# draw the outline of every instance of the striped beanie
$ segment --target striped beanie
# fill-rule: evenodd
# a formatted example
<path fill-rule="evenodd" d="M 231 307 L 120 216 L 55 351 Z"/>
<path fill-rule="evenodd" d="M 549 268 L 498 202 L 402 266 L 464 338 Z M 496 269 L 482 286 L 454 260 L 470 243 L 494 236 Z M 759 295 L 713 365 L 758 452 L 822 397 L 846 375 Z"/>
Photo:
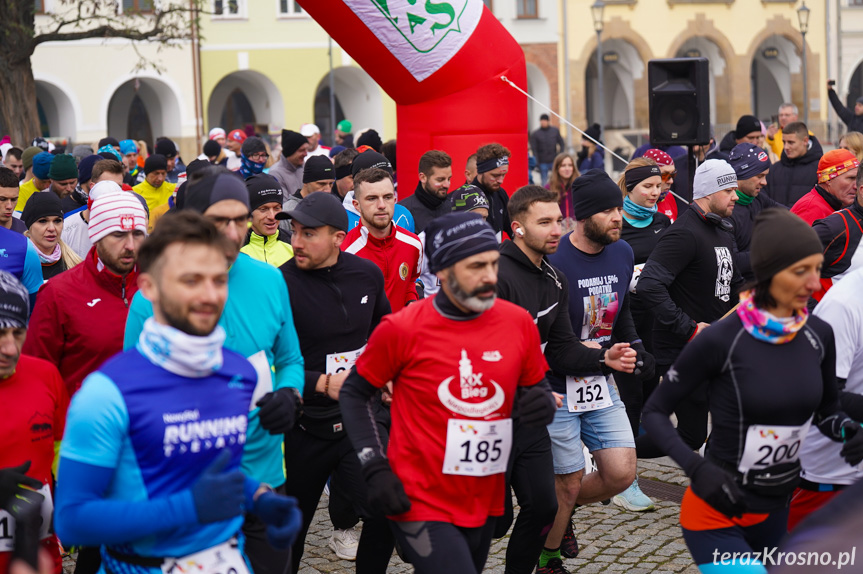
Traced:
<path fill-rule="evenodd" d="M 124 232 L 136 230 L 140 230 L 147 234 L 147 215 L 139 200 L 131 194 L 122 193 L 110 193 L 95 200 L 90 209 L 90 216 L 88 228 L 90 241 L 94 244 L 105 236 L 115 232 Z"/>

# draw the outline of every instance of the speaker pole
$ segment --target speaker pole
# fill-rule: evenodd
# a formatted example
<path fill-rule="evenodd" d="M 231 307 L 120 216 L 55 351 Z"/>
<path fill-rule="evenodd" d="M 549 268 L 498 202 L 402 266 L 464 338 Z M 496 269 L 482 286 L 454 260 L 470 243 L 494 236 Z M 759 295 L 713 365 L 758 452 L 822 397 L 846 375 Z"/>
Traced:
<path fill-rule="evenodd" d="M 689 193 L 686 199 L 692 203 L 694 200 L 694 182 L 696 167 L 695 155 L 692 144 L 687 146 L 688 154 L 688 169 L 689 189 Z"/>

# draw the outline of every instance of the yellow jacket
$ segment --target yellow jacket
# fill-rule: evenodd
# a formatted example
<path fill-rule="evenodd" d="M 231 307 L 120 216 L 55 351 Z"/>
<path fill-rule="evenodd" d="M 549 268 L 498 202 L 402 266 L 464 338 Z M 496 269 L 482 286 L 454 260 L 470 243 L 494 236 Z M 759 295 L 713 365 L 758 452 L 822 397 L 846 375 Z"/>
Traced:
<path fill-rule="evenodd" d="M 145 198 L 149 212 L 152 214 L 156 208 L 167 203 L 169 198 L 173 194 L 176 184 L 165 181 L 160 187 L 155 188 L 145 180 L 141 183 L 133 187 L 134 191 Z"/>
<path fill-rule="evenodd" d="M 257 260 L 279 267 L 293 257 L 293 250 L 291 246 L 287 241 L 287 235 L 281 230 L 277 233 L 267 237 L 261 236 L 250 229 L 246 245 L 240 249 L 242 252 Z"/>
<path fill-rule="evenodd" d="M 14 211 L 18 212 L 22 212 L 27 202 L 32 195 L 41 191 L 34 185 L 34 179 L 30 179 L 19 187 L 19 196 Z"/>

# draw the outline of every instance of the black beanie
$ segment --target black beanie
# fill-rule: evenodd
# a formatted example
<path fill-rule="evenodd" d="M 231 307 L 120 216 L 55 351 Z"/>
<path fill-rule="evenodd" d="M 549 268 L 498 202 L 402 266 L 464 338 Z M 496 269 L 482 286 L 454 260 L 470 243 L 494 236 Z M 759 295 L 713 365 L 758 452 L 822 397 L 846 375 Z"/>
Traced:
<path fill-rule="evenodd" d="M 741 139 L 750 133 L 756 131 L 760 133 L 762 130 L 760 121 L 757 117 L 750 115 L 745 115 L 740 117 L 737 123 L 735 131 L 735 139 Z"/>
<path fill-rule="evenodd" d="M 247 137 L 244 141 L 241 147 L 241 154 L 247 158 L 258 153 L 267 153 L 267 149 L 262 139 L 254 136 L 252 137 Z"/>
<path fill-rule="evenodd" d="M 244 184 L 243 180 L 235 172 L 223 171 L 218 173 L 204 175 L 206 176 L 192 185 L 186 185 L 182 208 L 196 211 L 203 214 L 210 206 L 220 201 L 232 199 L 239 201 L 249 207 L 249 193 Z"/>
<path fill-rule="evenodd" d="M 120 147 L 120 142 L 116 138 L 110 137 L 105 137 L 98 141 L 97 149 L 101 148 L 107 145 L 114 147 Z"/>
<path fill-rule="evenodd" d="M 335 170 L 332 162 L 327 156 L 317 155 L 310 158 L 305 162 L 303 174 L 303 184 L 323 180 L 335 180 Z"/>
<path fill-rule="evenodd" d="M 253 211 L 264 204 L 276 202 L 280 205 L 283 203 L 283 194 L 282 189 L 279 183 L 274 177 L 267 174 L 256 174 L 249 177 L 244 182 L 249 194 L 249 198 L 250 210 Z"/>
<path fill-rule="evenodd" d="M 144 172 L 146 176 L 153 172 L 159 170 L 167 171 L 167 160 L 165 156 L 158 154 L 154 154 L 145 159 Z"/>
<path fill-rule="evenodd" d="M 451 266 L 460 261 L 476 254 L 488 251 L 496 251 L 498 247 L 497 236 L 491 227 L 479 214 L 464 212 L 453 212 L 441 216 L 431 221 L 426 228 L 425 248 L 428 259 L 429 270 L 434 273 Z"/>
<path fill-rule="evenodd" d="M 618 185 L 613 182 L 606 172 L 600 169 L 592 169 L 578 177 L 572 184 L 572 190 L 574 213 L 576 220 L 584 220 L 589 218 L 593 215 L 615 207 L 623 207 L 622 193 Z"/>
<path fill-rule="evenodd" d="M 590 137 L 597 141 L 600 141 L 601 131 L 601 126 L 597 123 L 593 123 L 586 131 L 585 129 L 585 134 Z"/>
<path fill-rule="evenodd" d="M 283 156 L 287 158 L 292 155 L 304 144 L 308 144 L 308 139 L 300 133 L 289 130 L 283 129 L 281 143 Z"/>
<path fill-rule="evenodd" d="M 365 169 L 376 168 L 386 169 L 392 176 L 393 172 L 392 166 L 385 156 L 376 152 L 367 150 L 355 157 L 351 165 L 351 172 L 354 177 L 361 171 Z"/>
<path fill-rule="evenodd" d="M 803 219 L 785 209 L 771 208 L 763 211 L 756 217 L 750 247 L 750 260 L 755 279 L 759 282 L 768 280 L 784 269 L 809 256 L 823 252 L 823 247 L 817 234 Z"/>
<path fill-rule="evenodd" d="M 381 152 L 383 144 L 381 137 L 375 129 L 368 129 L 356 140 L 356 146 L 359 147 L 363 145 L 367 145 L 379 153 Z"/>
<path fill-rule="evenodd" d="M 208 140 L 203 147 L 203 152 L 206 157 L 218 157 L 220 154 L 222 149 L 218 142 L 214 140 Z"/>
<path fill-rule="evenodd" d="M 206 160 L 195 159 L 186 166 L 186 177 L 187 179 L 195 173 L 213 165 L 210 162 Z"/>
<path fill-rule="evenodd" d="M 172 140 L 168 139 L 162 139 L 156 143 L 154 151 L 156 155 L 157 154 L 162 155 L 166 158 L 172 158 L 177 156 L 177 149 L 175 144 Z"/>
<path fill-rule="evenodd" d="M 41 218 L 51 216 L 56 216 L 63 217 L 63 212 L 61 200 L 55 193 L 46 191 L 44 192 L 34 193 L 27 202 L 22 213 L 21 218 L 28 229 L 37 221 Z"/>

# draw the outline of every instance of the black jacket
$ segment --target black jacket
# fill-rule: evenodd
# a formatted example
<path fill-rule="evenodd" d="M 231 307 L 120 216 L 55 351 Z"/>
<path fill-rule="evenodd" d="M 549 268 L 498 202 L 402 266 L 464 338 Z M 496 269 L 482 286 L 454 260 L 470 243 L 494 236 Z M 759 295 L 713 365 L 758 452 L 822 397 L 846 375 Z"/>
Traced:
<path fill-rule="evenodd" d="M 863 233 L 863 207 L 856 201 L 850 206 L 840 210 L 823 219 L 815 221 L 812 226 L 818 235 L 824 247 L 824 261 L 821 275 L 825 278 L 832 278 L 844 275 L 863 265 L 863 261 L 857 253 Z"/>
<path fill-rule="evenodd" d="M 487 220 L 495 232 L 499 234 L 500 239 L 511 236 L 511 222 L 508 211 L 508 207 L 509 195 L 502 187 L 495 192 L 490 192 L 483 187 L 475 176 L 471 184 L 476 186 L 484 192 L 489 203 L 489 212 Z"/>
<path fill-rule="evenodd" d="M 543 259 L 541 268 L 536 267 L 523 251 L 509 239 L 501 244 L 497 288 L 498 296 L 526 309 L 537 324 L 541 343 L 545 345 L 545 356 L 551 368 L 557 372 L 572 375 L 601 370 L 599 361 L 604 350 L 585 347 L 573 331 L 569 315 L 569 292 L 567 280 L 563 273 Z"/>
<path fill-rule="evenodd" d="M 849 131 L 863 132 L 863 116 L 859 116 L 855 114 L 854 110 L 844 106 L 834 89 L 828 89 L 828 96 L 833 107 L 839 117 L 846 125 Z"/>
<path fill-rule="evenodd" d="M 564 150 L 565 143 L 557 127 L 549 126 L 546 128 L 539 128 L 532 133 L 529 139 L 530 147 L 538 163 L 543 163 L 548 164 L 553 163 L 555 156 Z"/>
<path fill-rule="evenodd" d="M 806 153 L 799 158 L 789 159 L 784 150 L 779 162 L 772 164 L 767 179 L 767 191 L 773 200 L 790 208 L 804 195 L 810 192 L 817 182 L 818 163 L 823 153 L 821 145 L 814 136 L 810 136 L 811 145 Z"/>
<path fill-rule="evenodd" d="M 734 239 L 731 230 L 706 218 L 699 208 L 694 204 L 683 212 L 669 229 L 665 231 L 644 267 L 636 287 L 636 294 L 654 310 L 655 321 L 654 336 L 654 353 L 658 365 L 670 365 L 696 330 L 698 322 L 713 322 L 720 318 L 736 304 L 736 295 L 743 282 L 733 258 Z"/>
<path fill-rule="evenodd" d="M 757 215 L 765 209 L 773 207 L 789 209 L 785 206 L 778 203 L 769 197 L 763 188 L 748 206 L 736 203 L 730 218 L 734 226 L 733 232 L 735 243 L 734 256 L 742 277 L 747 281 L 754 281 L 750 260 L 750 246 L 754 221 Z"/>
<path fill-rule="evenodd" d="M 293 316 L 305 365 L 304 413 L 299 422 L 303 429 L 318 437 L 338 439 L 345 436 L 341 422 L 339 403 L 315 391 L 317 380 L 326 371 L 327 355 L 344 353 L 362 348 L 383 316 L 391 312 L 384 288 L 384 279 L 381 271 L 373 262 L 341 251 L 337 263 L 328 268 L 305 271 L 298 268 L 295 259 L 291 259 L 280 267 L 288 288 Z"/>
<path fill-rule="evenodd" d="M 446 197 L 440 199 L 428 193 L 423 187 L 421 182 L 419 182 L 413 194 L 399 201 L 399 204 L 406 208 L 412 214 L 414 221 L 414 232 L 418 234 L 424 231 L 429 222 L 448 212 L 449 204 Z"/>

